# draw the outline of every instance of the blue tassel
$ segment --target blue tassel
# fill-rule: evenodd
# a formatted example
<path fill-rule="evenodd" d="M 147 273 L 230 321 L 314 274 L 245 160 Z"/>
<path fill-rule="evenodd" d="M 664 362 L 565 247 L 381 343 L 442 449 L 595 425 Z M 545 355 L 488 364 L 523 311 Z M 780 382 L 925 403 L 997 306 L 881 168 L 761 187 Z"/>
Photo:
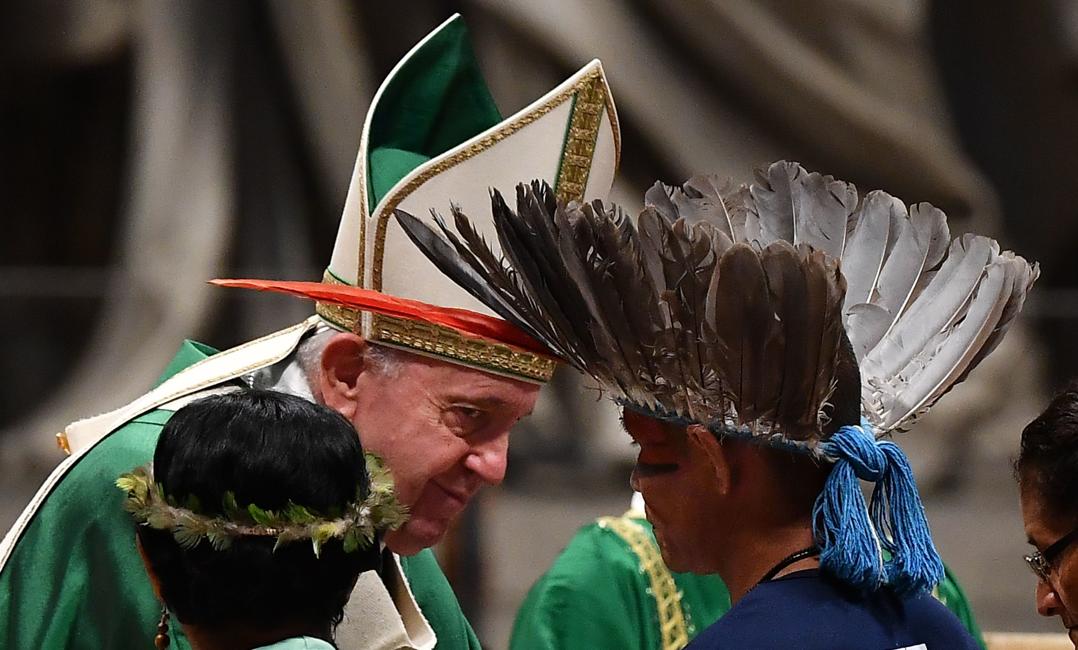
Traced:
<path fill-rule="evenodd" d="M 859 479 L 874 481 L 882 477 L 887 459 L 858 427 L 843 427 L 826 442 L 822 450 L 829 456 L 837 459 L 821 493 L 815 502 L 813 514 L 815 535 L 821 550 L 820 562 L 823 569 L 843 582 L 866 591 L 875 591 L 887 580 L 879 541 L 860 487 Z"/>
<path fill-rule="evenodd" d="M 892 558 L 887 564 L 888 582 L 899 594 L 913 593 L 933 588 L 944 577 L 944 566 L 933 544 L 924 509 L 907 458 L 899 447 L 890 441 L 881 441 L 877 445 L 888 458 L 888 471 L 873 491 L 870 508 L 872 518 Z"/>
<path fill-rule="evenodd" d="M 943 565 L 932 543 L 924 512 L 909 465 L 902 451 L 891 441 L 875 441 L 870 424 L 863 421 L 861 425 L 843 427 L 821 445 L 821 452 L 837 461 L 814 507 L 814 531 L 821 549 L 821 567 L 846 583 L 870 592 L 887 583 L 900 593 L 911 593 L 931 588 L 943 577 Z M 858 479 L 876 483 L 870 505 L 866 505 Z M 884 561 L 884 551 L 891 557 Z"/>

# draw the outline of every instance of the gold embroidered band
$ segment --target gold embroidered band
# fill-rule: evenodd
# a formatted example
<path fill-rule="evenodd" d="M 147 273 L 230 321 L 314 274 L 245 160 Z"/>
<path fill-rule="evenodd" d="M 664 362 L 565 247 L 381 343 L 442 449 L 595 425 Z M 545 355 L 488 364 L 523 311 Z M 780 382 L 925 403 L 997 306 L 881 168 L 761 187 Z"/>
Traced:
<path fill-rule="evenodd" d="M 463 334 L 447 327 L 374 313 L 369 340 L 388 344 L 444 358 L 450 361 L 501 374 L 536 382 L 546 382 L 550 380 L 557 365 L 556 359 L 509 345 Z M 318 301 L 315 313 L 338 327 L 361 334 L 361 315 L 357 309 Z M 322 282 L 329 284 L 345 284 L 327 271 Z"/>
<path fill-rule="evenodd" d="M 370 339 L 443 357 L 449 360 L 500 374 L 507 374 L 533 381 L 546 382 L 550 380 L 557 364 L 555 359 L 504 344 L 464 335 L 448 327 L 378 314 L 374 314 Z"/>
<path fill-rule="evenodd" d="M 655 601 L 659 619 L 662 650 L 678 650 L 685 647 L 689 643 L 688 628 L 681 604 L 681 594 L 655 543 L 642 525 L 635 522 L 627 516 L 619 517 L 600 517 L 597 522 L 600 527 L 612 531 L 626 543 L 639 560 L 641 571 L 647 575 L 651 586 L 651 593 Z"/>
<path fill-rule="evenodd" d="M 580 87 L 575 96 L 561 161 L 555 188 L 556 197 L 562 201 L 583 200 L 595 150 L 597 137 L 600 130 L 602 117 L 607 101 L 602 80 L 598 75 L 587 79 Z"/>

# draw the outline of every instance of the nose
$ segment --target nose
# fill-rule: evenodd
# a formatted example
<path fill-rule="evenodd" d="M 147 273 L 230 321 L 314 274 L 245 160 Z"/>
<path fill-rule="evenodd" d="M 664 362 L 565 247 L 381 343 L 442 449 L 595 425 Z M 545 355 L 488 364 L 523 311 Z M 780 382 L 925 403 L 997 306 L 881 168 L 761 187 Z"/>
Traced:
<path fill-rule="evenodd" d="M 1056 616 L 1061 614 L 1061 605 L 1057 593 L 1050 583 L 1044 580 L 1039 580 L 1036 587 L 1036 605 L 1038 613 L 1043 616 L 1048 617 Z"/>
<path fill-rule="evenodd" d="M 465 467 L 473 473 L 484 483 L 491 486 L 500 484 L 504 480 L 507 464 L 508 440 L 508 432 L 497 437 L 479 444 L 473 445 L 464 461 Z"/>

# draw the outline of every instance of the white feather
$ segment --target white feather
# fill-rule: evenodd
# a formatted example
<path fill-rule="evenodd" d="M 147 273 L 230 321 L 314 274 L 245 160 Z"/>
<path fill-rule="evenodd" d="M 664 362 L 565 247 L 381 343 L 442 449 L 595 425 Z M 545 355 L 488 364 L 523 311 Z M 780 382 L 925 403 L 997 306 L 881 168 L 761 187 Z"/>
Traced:
<path fill-rule="evenodd" d="M 845 243 L 847 224 L 857 205 L 857 192 L 853 185 L 816 173 L 805 174 L 803 169 L 798 177 L 799 185 L 793 185 L 792 203 L 794 226 L 794 244 L 806 243 L 834 258 L 841 258 Z"/>
<path fill-rule="evenodd" d="M 757 182 L 749 188 L 759 221 L 759 234 L 756 240 L 762 248 L 775 241 L 782 240 L 793 243 L 795 230 L 795 217 L 793 199 L 793 193 L 799 190 L 801 177 L 806 173 L 799 164 L 782 161 L 774 163 L 765 172 L 757 170 Z"/>
<path fill-rule="evenodd" d="M 853 223 L 853 230 L 848 239 L 842 256 L 842 271 L 847 280 L 847 292 L 843 311 L 849 313 L 855 305 L 869 302 L 875 290 L 888 247 L 892 212 L 901 207 L 901 203 L 886 193 L 875 191 L 866 195 L 860 210 Z"/>
<path fill-rule="evenodd" d="M 930 406 L 955 383 L 964 372 L 995 329 L 1006 304 L 1011 295 L 1016 273 L 1010 272 L 1009 265 L 1001 260 L 989 265 L 981 277 L 975 293 L 955 324 L 937 334 L 922 353 L 916 357 L 900 372 L 896 374 L 890 404 L 885 404 L 885 416 L 882 426 L 886 429 L 900 428 L 903 424 Z"/>
<path fill-rule="evenodd" d="M 922 352 L 929 341 L 951 323 L 974 291 L 987 264 L 998 255 L 998 245 L 991 239 L 973 235 L 966 235 L 951 244 L 949 255 L 936 275 L 915 302 L 901 314 L 881 340 L 866 356 L 861 365 L 862 375 L 880 379 L 894 376 L 907 365 L 914 356 Z M 898 252 L 897 245 L 892 257 Z M 922 248 L 921 265 L 924 260 Z"/>
<path fill-rule="evenodd" d="M 858 303 L 845 312 L 845 320 L 844 325 L 857 359 L 860 364 L 874 344 L 881 339 L 893 321 L 892 315 L 885 309 L 877 305 L 869 303 Z"/>

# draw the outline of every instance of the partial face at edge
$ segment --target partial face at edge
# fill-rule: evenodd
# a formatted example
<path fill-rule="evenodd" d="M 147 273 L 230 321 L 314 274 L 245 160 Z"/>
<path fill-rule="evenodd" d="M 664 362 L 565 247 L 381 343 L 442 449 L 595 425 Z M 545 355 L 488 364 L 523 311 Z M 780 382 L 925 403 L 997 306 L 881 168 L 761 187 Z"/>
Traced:
<path fill-rule="evenodd" d="M 684 427 L 654 419 L 629 410 L 623 410 L 624 428 L 639 446 L 639 454 L 631 479 L 632 486 L 643 494 L 647 518 L 652 523 L 664 560 L 671 570 L 682 572 L 710 573 L 717 569 L 709 559 L 718 541 L 715 536 L 721 517 L 717 502 L 719 494 L 719 481 L 708 456 L 695 448 L 693 437 Z"/>
<path fill-rule="evenodd" d="M 1078 648 L 1078 551 L 1076 542 L 1069 545 L 1052 563 L 1048 582 L 1037 580 L 1035 602 L 1038 613 L 1047 617 L 1058 616 L 1068 631 L 1071 640 Z M 1024 526 L 1028 541 L 1040 552 L 1070 532 L 1078 523 L 1071 518 L 1058 515 L 1050 510 L 1037 490 L 1035 481 L 1024 475 L 1020 485 L 1021 508 Z"/>
<path fill-rule="evenodd" d="M 409 508 L 410 520 L 400 529 L 386 534 L 386 543 L 396 554 L 411 555 L 440 541 L 452 519 L 459 514 L 482 486 L 499 484 L 505 475 L 510 428 L 531 412 L 538 396 L 539 386 L 411 354 L 402 354 L 398 371 L 387 375 L 377 368 L 363 371 L 358 377 L 353 422 L 361 436 L 364 447 L 382 457 L 393 474 L 399 498 Z"/>

